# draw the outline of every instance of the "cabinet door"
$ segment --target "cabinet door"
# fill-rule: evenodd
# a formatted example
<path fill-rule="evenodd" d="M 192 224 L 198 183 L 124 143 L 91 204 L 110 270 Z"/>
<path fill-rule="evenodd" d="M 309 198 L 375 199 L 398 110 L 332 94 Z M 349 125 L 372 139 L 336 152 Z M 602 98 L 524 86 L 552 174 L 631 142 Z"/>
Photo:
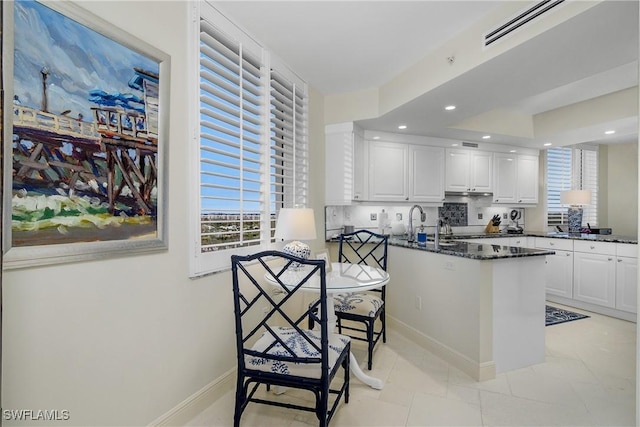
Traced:
<path fill-rule="evenodd" d="M 469 186 L 471 192 L 492 192 L 493 158 L 493 153 L 487 152 L 470 152 L 470 164 L 471 172 Z"/>
<path fill-rule="evenodd" d="M 451 149 L 446 149 L 445 170 L 445 187 L 447 191 L 456 191 L 463 192 L 470 191 L 469 178 L 470 180 L 469 152 L 465 150 Z"/>
<path fill-rule="evenodd" d="M 369 154 L 369 200 L 376 201 L 404 201 L 408 200 L 408 169 L 407 165 L 408 151 L 408 144 L 392 143 L 376 141 L 371 141 L 368 146 Z"/>
<path fill-rule="evenodd" d="M 326 127 L 325 134 L 325 204 L 330 205 L 350 205 L 353 195 L 354 138 L 354 126 L 350 123 L 344 123 L 345 124 L 330 125 Z"/>
<path fill-rule="evenodd" d="M 354 133 L 353 162 L 353 200 L 359 201 L 368 200 L 368 187 L 367 183 L 368 177 L 367 163 L 366 163 L 368 151 L 366 142 L 362 134 Z M 327 169 L 326 173 L 329 174 L 333 173 L 331 165 L 327 165 L 326 168 Z"/>
<path fill-rule="evenodd" d="M 614 308 L 615 306 L 615 281 L 616 269 L 615 256 L 590 253 L 574 252 L 574 299 L 599 305 Z"/>
<path fill-rule="evenodd" d="M 537 156 L 519 155 L 517 158 L 517 189 L 516 196 L 518 204 L 538 204 L 538 174 L 539 176 L 538 165 L 539 161 Z"/>
<path fill-rule="evenodd" d="M 442 202 L 444 199 L 444 148 L 436 147 L 413 145 L 409 145 L 409 152 L 410 171 L 409 196 L 411 201 L 432 202 Z"/>
<path fill-rule="evenodd" d="M 545 278 L 546 293 L 569 298 L 573 298 L 573 252 L 569 251 L 556 251 L 555 255 L 546 255 Z"/>
<path fill-rule="evenodd" d="M 617 257 L 616 270 L 616 302 L 615 306 L 617 309 L 635 313 L 637 312 L 637 258 L 625 257 Z"/>
<path fill-rule="evenodd" d="M 493 199 L 494 203 L 512 203 L 516 202 L 517 170 L 517 157 L 518 156 L 500 153 L 496 153 L 494 156 L 494 172 Z"/>

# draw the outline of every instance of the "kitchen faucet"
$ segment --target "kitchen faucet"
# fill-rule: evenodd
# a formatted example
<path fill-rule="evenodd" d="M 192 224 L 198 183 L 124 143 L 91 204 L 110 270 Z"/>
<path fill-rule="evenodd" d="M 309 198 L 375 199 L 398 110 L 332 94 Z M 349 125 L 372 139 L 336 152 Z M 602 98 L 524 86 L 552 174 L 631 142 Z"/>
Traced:
<path fill-rule="evenodd" d="M 409 217 L 408 236 L 407 241 L 410 243 L 414 242 L 415 240 L 414 232 L 413 227 L 413 219 L 412 217 L 414 209 L 417 208 L 419 209 L 421 215 L 420 218 L 423 223 L 426 219 L 426 215 L 422 207 L 418 205 L 413 205 L 415 206 L 412 206 L 409 212 Z"/>

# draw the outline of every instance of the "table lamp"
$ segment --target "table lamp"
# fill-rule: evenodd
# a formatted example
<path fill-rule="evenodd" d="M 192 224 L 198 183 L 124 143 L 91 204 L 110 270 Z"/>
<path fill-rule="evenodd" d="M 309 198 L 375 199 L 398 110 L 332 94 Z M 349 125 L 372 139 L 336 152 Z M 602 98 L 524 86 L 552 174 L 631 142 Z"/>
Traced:
<path fill-rule="evenodd" d="M 582 226 L 583 209 L 582 206 L 591 204 L 591 191 L 587 190 L 569 190 L 560 192 L 560 203 L 569 205 L 568 212 L 568 229 L 569 233 L 580 233 Z"/>
<path fill-rule="evenodd" d="M 277 221 L 275 235 L 276 239 L 286 240 L 291 241 L 283 247 L 283 252 L 304 259 L 308 259 L 311 253 L 309 245 L 299 240 L 312 240 L 317 238 L 313 209 L 307 208 L 280 208 Z"/>

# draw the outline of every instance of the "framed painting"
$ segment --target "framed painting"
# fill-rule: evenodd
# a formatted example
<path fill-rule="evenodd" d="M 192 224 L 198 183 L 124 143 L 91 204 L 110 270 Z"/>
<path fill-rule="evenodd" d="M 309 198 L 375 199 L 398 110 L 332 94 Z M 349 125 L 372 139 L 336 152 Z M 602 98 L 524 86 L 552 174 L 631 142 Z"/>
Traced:
<path fill-rule="evenodd" d="M 3 2 L 5 22 L 2 59 L 5 91 L 3 128 L 4 154 L 3 248 L 5 268 L 17 268 L 56 263 L 100 259 L 166 249 L 166 150 L 168 130 L 168 91 L 170 60 L 166 54 L 70 2 L 42 2 L 31 0 Z"/>

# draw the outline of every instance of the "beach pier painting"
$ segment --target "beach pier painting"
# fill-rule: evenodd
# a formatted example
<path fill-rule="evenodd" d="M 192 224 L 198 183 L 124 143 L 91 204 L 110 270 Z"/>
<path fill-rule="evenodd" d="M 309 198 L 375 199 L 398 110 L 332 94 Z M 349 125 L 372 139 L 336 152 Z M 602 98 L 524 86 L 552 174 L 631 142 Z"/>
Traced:
<path fill-rule="evenodd" d="M 136 242 L 161 240 L 161 174 L 160 72 L 161 60 L 143 53 L 146 49 L 138 49 L 135 40 L 118 41 L 82 24 L 66 14 L 35 1 L 20 0 L 13 3 L 14 58 L 13 65 L 13 101 L 4 123 L 12 129 L 11 148 L 12 179 L 11 186 L 11 248 L 63 245 L 96 242 Z"/>

